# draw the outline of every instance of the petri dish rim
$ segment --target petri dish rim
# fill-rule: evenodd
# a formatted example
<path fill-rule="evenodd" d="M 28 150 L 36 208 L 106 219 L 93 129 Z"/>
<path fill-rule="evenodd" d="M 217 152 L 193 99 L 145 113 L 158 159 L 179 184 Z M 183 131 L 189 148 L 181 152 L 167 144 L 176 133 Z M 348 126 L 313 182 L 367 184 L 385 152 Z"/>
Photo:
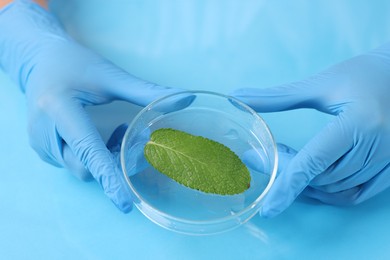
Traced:
<path fill-rule="evenodd" d="M 188 90 L 174 93 L 155 100 L 141 110 L 134 118 L 129 125 L 126 131 L 122 142 L 120 154 L 120 160 L 122 169 L 126 182 L 138 201 L 139 203 L 135 203 L 136 207 L 149 219 L 153 222 L 167 229 L 172 229 L 152 218 L 141 209 L 138 205 L 139 204 L 143 207 L 145 207 L 162 217 L 176 222 L 191 225 L 211 225 L 225 222 L 232 221 L 248 213 L 260 203 L 260 202 L 268 192 L 272 185 L 276 177 L 278 162 L 278 155 L 275 140 L 268 126 L 261 116 L 260 116 L 250 107 L 241 101 L 234 97 L 211 91 L 197 90 Z M 265 189 L 263 191 L 253 202 L 237 213 L 223 217 L 218 218 L 214 218 L 210 220 L 191 220 L 174 216 L 164 212 L 153 206 L 139 194 L 133 186 L 127 172 L 125 162 L 125 145 L 128 139 L 129 133 L 132 129 L 134 125 L 145 112 L 149 111 L 157 104 L 165 100 L 178 95 L 186 95 L 194 95 L 198 94 L 215 96 L 233 101 L 238 104 L 253 116 L 256 120 L 260 121 L 269 137 L 270 137 L 273 149 L 274 163 L 270 178 Z M 243 220 L 240 224 L 244 223 L 250 219 L 254 214 L 250 214 L 249 218 Z M 176 231 L 180 233 L 189 233 L 182 231 Z M 231 227 L 226 230 L 228 230 L 235 227 Z"/>

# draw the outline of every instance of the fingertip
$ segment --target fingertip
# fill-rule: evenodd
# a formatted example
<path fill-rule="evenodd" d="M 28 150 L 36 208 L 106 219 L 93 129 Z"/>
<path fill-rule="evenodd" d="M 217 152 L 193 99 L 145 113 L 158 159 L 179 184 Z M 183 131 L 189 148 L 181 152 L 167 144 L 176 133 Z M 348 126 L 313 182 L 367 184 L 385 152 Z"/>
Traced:
<path fill-rule="evenodd" d="M 122 187 L 117 190 L 113 191 L 109 189 L 106 188 L 105 193 L 110 199 L 115 206 L 122 212 L 124 213 L 128 213 L 132 210 L 133 206 L 133 201 L 131 197 L 130 193 L 125 190 L 125 187 Z"/>
<path fill-rule="evenodd" d="M 259 215 L 263 218 L 268 219 L 273 218 L 280 214 L 281 212 L 282 211 L 272 208 L 265 207 L 263 206 L 259 213 Z"/>
<path fill-rule="evenodd" d="M 196 98 L 196 96 L 190 92 L 186 91 L 182 91 L 184 92 L 179 92 L 177 93 L 175 92 L 170 95 L 161 98 L 157 104 L 156 102 L 153 108 L 154 110 L 166 113 L 172 112 L 184 109 L 191 105 Z"/>
<path fill-rule="evenodd" d="M 250 168 L 260 172 L 269 172 L 269 164 L 267 160 L 266 153 L 265 155 L 263 151 L 255 149 L 253 149 L 246 151 L 242 156 L 242 161 Z"/>
<path fill-rule="evenodd" d="M 122 173 L 117 167 L 113 166 L 114 168 L 112 172 L 102 173 L 104 177 L 101 179 L 102 183 L 101 184 L 105 193 L 110 199 L 117 208 L 124 213 L 127 213 L 131 211 L 133 206 L 133 201 L 131 193 L 124 180 L 124 176 L 122 176 Z"/>
<path fill-rule="evenodd" d="M 263 205 L 260 212 L 260 215 L 265 218 L 272 218 L 278 215 L 287 209 L 294 201 L 297 197 L 308 184 L 307 176 L 303 173 L 297 172 L 293 172 L 290 167 L 286 167 L 276 179 L 268 194 L 266 196 L 264 200 Z"/>
<path fill-rule="evenodd" d="M 289 207 L 292 202 L 294 198 L 289 195 L 288 190 L 285 189 L 285 187 L 277 187 L 273 186 L 265 198 L 260 211 L 259 213 L 262 218 L 271 218 L 275 217 Z"/>
<path fill-rule="evenodd" d="M 259 97 L 259 96 L 262 91 L 262 89 L 250 88 L 242 88 L 232 91 L 229 95 L 244 103 L 252 108 L 256 110 L 258 109 Z"/>
<path fill-rule="evenodd" d="M 118 208 L 125 214 L 127 214 L 132 211 L 133 206 L 132 203 L 127 203 L 123 205 L 120 206 L 122 207 Z"/>
<path fill-rule="evenodd" d="M 297 151 L 291 147 L 282 143 L 277 143 L 277 148 L 278 152 L 294 155 L 297 154 Z"/>

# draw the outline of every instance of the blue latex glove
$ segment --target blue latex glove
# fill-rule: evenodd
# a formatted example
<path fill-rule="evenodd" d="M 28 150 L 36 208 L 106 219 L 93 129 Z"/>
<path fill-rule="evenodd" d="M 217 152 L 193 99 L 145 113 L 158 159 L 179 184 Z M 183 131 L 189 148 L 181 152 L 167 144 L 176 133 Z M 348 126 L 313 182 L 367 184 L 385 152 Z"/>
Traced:
<path fill-rule="evenodd" d="M 103 188 L 106 194 L 121 211 L 126 212 L 131 211 L 132 203 L 130 193 L 126 186 L 121 171 L 83 107 L 89 105 L 94 105 L 107 103 L 113 100 L 125 100 L 143 106 L 160 97 L 177 91 L 146 82 L 128 74 L 105 59 L 80 45 L 68 36 L 54 16 L 34 3 L 25 0 L 12 3 L 0 10 L 0 60 L 2 68 L 18 83 L 26 94 L 29 117 L 29 125 L 28 129 L 31 145 L 42 159 L 56 166 L 68 168 L 82 179 L 88 179 L 91 173 Z"/>
<path fill-rule="evenodd" d="M 367 200 L 390 186 L 390 43 L 365 54 L 349 59 L 305 80 L 275 87 L 266 89 L 242 89 L 235 91 L 232 95 L 245 102 L 257 111 L 262 112 L 270 112 L 304 108 L 312 108 L 335 116 L 333 120 L 298 152 L 285 146 L 279 146 L 282 157 L 281 164 L 282 168 L 274 184 L 266 198 L 261 213 L 265 217 L 273 217 L 286 209 L 300 193 L 319 200 L 325 203 L 340 205 L 353 205 Z"/>

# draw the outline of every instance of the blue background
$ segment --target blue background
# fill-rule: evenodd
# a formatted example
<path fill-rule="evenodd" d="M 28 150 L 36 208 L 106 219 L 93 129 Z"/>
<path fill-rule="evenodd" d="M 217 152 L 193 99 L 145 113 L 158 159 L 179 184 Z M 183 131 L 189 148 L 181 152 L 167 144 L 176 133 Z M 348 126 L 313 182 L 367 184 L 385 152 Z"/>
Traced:
<path fill-rule="evenodd" d="M 0 72 L 0 177 L 0 259 L 260 259 L 385 259 L 389 255 L 390 233 L 390 220 L 389 190 L 362 204 L 351 207 L 335 207 L 300 198 L 286 211 L 274 219 L 262 219 L 258 216 L 238 229 L 219 235 L 196 237 L 177 234 L 163 229 L 152 223 L 136 209 L 126 215 L 119 212 L 105 196 L 96 182 L 82 183 L 65 170 L 56 168 L 41 161 L 29 145 L 27 133 L 27 115 L 24 96 L 17 87 L 5 74 Z M 378 46 L 390 39 L 390 24 L 388 19 L 389 1 L 200 1 L 196 0 L 180 1 L 132 1 L 124 0 L 106 1 L 100 0 L 68 1 L 52 0 L 52 7 L 72 35 L 128 71 L 142 78 L 164 85 L 189 89 L 204 89 L 226 93 L 240 87 L 266 87 L 304 78 L 333 64 Z M 302 110 L 263 114 L 278 142 L 285 142 L 298 150 L 332 118 L 316 111 Z M 119 101 L 109 105 L 87 108 L 105 139 L 119 123 L 129 121 L 140 108 Z"/>

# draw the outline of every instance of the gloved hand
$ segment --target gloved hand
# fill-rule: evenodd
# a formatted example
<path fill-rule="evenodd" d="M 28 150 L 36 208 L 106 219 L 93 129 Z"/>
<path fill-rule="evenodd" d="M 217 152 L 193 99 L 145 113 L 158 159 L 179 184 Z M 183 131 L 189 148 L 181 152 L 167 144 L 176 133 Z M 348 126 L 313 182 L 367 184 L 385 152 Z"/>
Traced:
<path fill-rule="evenodd" d="M 100 183 L 108 197 L 112 200 L 117 207 L 124 212 L 130 211 L 132 206 L 131 196 L 124 182 L 124 178 L 115 161 L 84 109 L 88 105 L 94 105 L 107 103 L 113 100 L 125 100 L 138 105 L 146 105 L 157 98 L 177 91 L 146 82 L 128 74 L 105 59 L 80 45 L 68 36 L 54 16 L 31 1 L 21 0 L 11 3 L 0 11 L 0 62 L 2 67 L 13 79 L 17 81 L 26 94 L 28 109 L 29 125 L 28 129 L 31 145 L 42 159 L 56 166 L 69 168 L 82 179 L 89 179 L 89 172 Z"/>
<path fill-rule="evenodd" d="M 390 186 L 390 43 L 365 54 L 349 59 L 305 80 L 275 87 L 266 89 L 242 89 L 235 91 L 232 95 L 240 99 L 259 112 L 270 112 L 304 108 L 312 108 L 335 116 L 333 120 L 326 126 L 298 152 L 285 146 L 279 146 L 281 155 L 288 161 L 281 161 L 282 168 L 264 202 L 261 215 L 265 217 L 273 217 L 285 210 L 301 192 L 306 195 L 326 203 L 338 205 L 353 205 L 367 200 Z"/>

